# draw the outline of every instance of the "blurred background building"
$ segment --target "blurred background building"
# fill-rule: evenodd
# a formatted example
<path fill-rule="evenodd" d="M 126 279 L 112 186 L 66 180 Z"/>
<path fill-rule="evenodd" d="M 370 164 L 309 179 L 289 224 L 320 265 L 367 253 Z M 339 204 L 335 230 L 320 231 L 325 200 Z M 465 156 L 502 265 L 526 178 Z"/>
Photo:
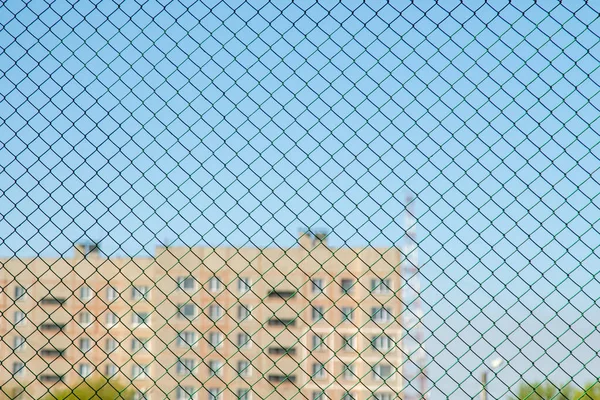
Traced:
<path fill-rule="evenodd" d="M 135 386 L 137 398 L 208 399 L 276 399 L 389 400 L 400 397 L 404 383 L 402 377 L 403 353 L 401 343 L 401 257 L 398 248 L 330 248 L 325 235 L 302 232 L 293 248 L 157 247 L 154 257 L 104 257 L 95 244 L 76 245 L 72 258 L 13 258 L 1 260 L 0 285 L 5 292 L 0 298 L 0 337 L 0 383 L 4 391 L 24 389 L 23 398 L 38 398 L 65 385 L 73 386 L 87 377 L 103 375 Z"/>

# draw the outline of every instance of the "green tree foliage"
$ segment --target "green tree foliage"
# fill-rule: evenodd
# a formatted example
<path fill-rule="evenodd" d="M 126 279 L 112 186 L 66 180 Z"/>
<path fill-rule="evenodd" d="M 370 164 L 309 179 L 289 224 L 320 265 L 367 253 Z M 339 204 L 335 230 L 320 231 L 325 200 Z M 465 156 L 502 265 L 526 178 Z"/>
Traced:
<path fill-rule="evenodd" d="M 65 388 L 52 393 L 44 397 L 43 400 L 132 400 L 134 395 L 134 390 L 124 385 L 116 380 L 108 380 L 103 377 L 94 377 L 83 381 L 73 388 Z"/>
<path fill-rule="evenodd" d="M 549 381 L 529 383 L 524 382 L 520 384 L 515 392 L 515 395 L 510 398 L 512 400 L 600 400 L 600 383 L 596 382 L 591 383 L 582 388 L 571 384 L 561 385 L 563 386 L 556 385 Z"/>
<path fill-rule="evenodd" d="M 524 382 L 520 384 L 516 391 L 516 396 L 511 397 L 512 400 L 572 400 L 573 396 L 573 389 L 568 385 L 560 387 L 548 381 L 529 383 Z"/>
<path fill-rule="evenodd" d="M 576 390 L 574 398 L 576 400 L 600 400 L 600 383 L 595 382 L 587 385 L 582 389 Z"/>

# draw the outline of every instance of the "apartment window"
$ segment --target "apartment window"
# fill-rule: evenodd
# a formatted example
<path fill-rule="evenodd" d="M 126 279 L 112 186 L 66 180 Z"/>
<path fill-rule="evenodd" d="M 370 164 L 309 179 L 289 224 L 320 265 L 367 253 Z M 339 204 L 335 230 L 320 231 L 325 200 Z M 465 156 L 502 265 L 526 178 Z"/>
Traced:
<path fill-rule="evenodd" d="M 351 294 L 353 290 L 354 282 L 354 280 L 352 279 L 342 279 L 340 283 L 341 289 L 343 294 Z"/>
<path fill-rule="evenodd" d="M 390 393 L 375 393 L 374 398 L 374 400 L 392 400 L 392 394 Z"/>
<path fill-rule="evenodd" d="M 105 376 L 108 377 L 112 377 L 117 374 L 117 369 L 116 365 L 115 365 L 111 363 L 105 365 Z"/>
<path fill-rule="evenodd" d="M 215 321 L 221 318 L 223 314 L 223 310 L 221 306 L 217 304 L 212 304 L 214 305 L 209 306 L 209 318 L 213 321 Z"/>
<path fill-rule="evenodd" d="M 391 279 L 382 279 L 376 278 L 378 279 L 372 279 L 371 282 L 371 292 L 375 294 L 390 294 L 392 290 L 392 284 Z"/>
<path fill-rule="evenodd" d="M 15 325 L 25 325 L 27 321 L 26 320 L 25 313 L 22 311 L 15 311 L 13 317 L 13 321 Z"/>
<path fill-rule="evenodd" d="M 356 378 L 355 369 L 354 365 L 350 364 L 344 364 L 343 367 L 343 374 L 342 372 L 343 379 L 348 380 L 353 380 Z"/>
<path fill-rule="evenodd" d="M 237 366 L 236 371 L 240 377 L 250 377 L 252 373 L 250 362 L 246 360 L 241 360 L 237 362 Z"/>
<path fill-rule="evenodd" d="M 238 400 L 251 400 L 251 393 L 250 389 L 246 388 L 242 388 L 244 389 L 238 389 L 236 393 L 237 399 Z"/>
<path fill-rule="evenodd" d="M 148 390 L 144 391 L 137 390 L 134 394 L 133 396 L 133 400 L 148 400 L 150 399 L 150 395 L 148 392 L 147 394 Z"/>
<path fill-rule="evenodd" d="M 132 338 L 131 341 L 131 351 L 134 352 L 140 351 L 144 346 L 142 341 L 140 339 L 136 338 Z"/>
<path fill-rule="evenodd" d="M 324 310 L 323 306 L 313 306 L 311 312 L 311 317 L 314 322 L 320 321 L 322 318 L 323 320 Z"/>
<path fill-rule="evenodd" d="M 89 312 L 85 311 L 79 314 L 79 322 L 81 326 L 86 327 L 90 325 L 92 320 L 91 315 Z"/>
<path fill-rule="evenodd" d="M 176 391 L 176 400 L 196 400 L 197 398 L 197 389 L 191 386 L 179 386 Z"/>
<path fill-rule="evenodd" d="M 106 313 L 106 325 L 107 327 L 111 327 L 117 324 L 118 319 L 115 313 L 109 311 L 109 312 Z"/>
<path fill-rule="evenodd" d="M 178 317 L 181 319 L 190 319 L 190 320 L 195 318 L 197 314 L 196 305 L 192 303 L 187 303 L 187 304 L 179 306 L 179 313 Z"/>
<path fill-rule="evenodd" d="M 209 281 L 209 291 L 215 293 L 220 291 L 221 289 L 221 281 L 216 277 L 211 277 Z"/>
<path fill-rule="evenodd" d="M 323 350 L 324 346 L 324 338 L 318 335 L 312 335 L 311 339 L 312 345 L 311 347 L 313 351 Z"/>
<path fill-rule="evenodd" d="M 249 291 L 251 286 L 251 280 L 248 278 L 244 277 L 240 277 L 237 281 L 238 291 L 240 293 L 245 293 Z"/>
<path fill-rule="evenodd" d="M 221 361 L 215 360 L 210 360 L 208 364 L 209 370 L 209 376 L 222 376 L 222 370 L 223 364 Z"/>
<path fill-rule="evenodd" d="M 241 321 L 245 320 L 250 317 L 251 313 L 251 308 L 249 305 L 239 304 L 237 310 L 238 310 L 238 314 L 237 316 L 239 321 Z"/>
<path fill-rule="evenodd" d="M 351 322 L 353 321 L 353 317 L 354 309 L 351 307 L 341 307 L 342 321 L 343 322 Z"/>
<path fill-rule="evenodd" d="M 386 307 L 373 307 L 371 310 L 371 318 L 373 322 L 380 323 L 387 323 L 391 322 L 392 318 L 392 314 L 390 309 Z"/>
<path fill-rule="evenodd" d="M 20 301 L 25 299 L 26 292 L 24 288 L 22 286 L 18 285 L 14 287 L 14 300 L 16 301 Z"/>
<path fill-rule="evenodd" d="M 12 347 L 15 352 L 21 351 L 25 350 L 26 346 L 26 341 L 24 337 L 20 336 L 15 336 L 13 339 L 13 347 Z"/>
<path fill-rule="evenodd" d="M 251 340 L 250 335 L 246 333 L 239 333 L 237 337 L 237 344 L 238 348 L 250 348 L 252 343 Z"/>
<path fill-rule="evenodd" d="M 208 400 L 221 400 L 221 393 L 222 393 L 221 389 L 215 388 L 209 388 L 208 391 Z"/>
<path fill-rule="evenodd" d="M 25 375 L 25 371 L 26 372 L 24 363 L 19 361 L 17 361 L 12 363 L 12 372 L 13 376 L 17 377 L 21 377 Z"/>
<path fill-rule="evenodd" d="M 139 365 L 141 364 L 134 363 L 132 366 L 132 379 L 136 379 L 143 380 L 148 378 L 149 374 L 149 365 L 143 364 Z"/>
<path fill-rule="evenodd" d="M 376 365 L 373 368 L 373 379 L 378 381 L 382 380 L 385 380 L 390 378 L 393 372 L 392 366 L 388 364 L 381 363 Z"/>
<path fill-rule="evenodd" d="M 91 348 L 91 340 L 88 338 L 80 338 L 79 341 L 79 350 L 84 353 L 89 351 Z"/>
<path fill-rule="evenodd" d="M 348 336 L 343 334 L 342 339 L 342 350 L 347 351 L 355 351 L 356 349 L 356 336 L 354 335 Z"/>
<path fill-rule="evenodd" d="M 321 363 L 313 363 L 312 366 L 312 377 L 315 379 L 321 379 L 325 378 L 325 366 Z"/>
<path fill-rule="evenodd" d="M 324 400 L 326 399 L 325 392 L 323 391 L 313 391 L 312 394 L 312 400 Z"/>
<path fill-rule="evenodd" d="M 85 364 L 80 364 L 78 368 L 79 375 L 84 378 L 89 376 L 91 373 L 92 369 L 90 364 L 84 363 Z"/>
<path fill-rule="evenodd" d="M 90 300 L 92 297 L 92 293 L 91 289 L 87 286 L 81 286 L 79 290 L 79 298 L 80 300 L 85 302 Z"/>
<path fill-rule="evenodd" d="M 355 399 L 354 395 L 350 392 L 345 392 L 341 398 L 341 400 L 355 400 Z"/>
<path fill-rule="evenodd" d="M 143 326 L 149 326 L 150 324 L 150 316 L 148 312 L 133 312 L 132 317 L 132 323 L 134 327 L 145 325 Z"/>
<path fill-rule="evenodd" d="M 188 358 L 182 358 L 184 359 L 179 359 L 176 365 L 176 371 L 178 375 L 187 375 L 192 374 L 197 366 L 197 364 L 196 360 Z"/>
<path fill-rule="evenodd" d="M 132 289 L 132 300 L 137 301 L 141 300 L 143 299 L 148 300 L 150 296 L 150 288 L 147 286 L 133 286 Z"/>
<path fill-rule="evenodd" d="M 111 286 L 108 286 L 106 289 L 106 295 L 107 301 L 111 302 L 116 300 L 118 298 L 118 294 L 117 289 Z"/>
<path fill-rule="evenodd" d="M 383 334 L 381 334 L 377 336 L 372 337 L 371 344 L 373 348 L 379 351 L 388 351 L 392 348 L 393 342 L 392 338 L 387 335 Z"/>
<path fill-rule="evenodd" d="M 222 333 L 218 332 L 210 332 L 208 338 L 209 336 L 209 344 L 214 348 L 218 348 L 222 346 L 223 342 L 223 337 Z"/>
<path fill-rule="evenodd" d="M 178 285 L 180 289 L 188 292 L 192 292 L 196 290 L 196 279 L 190 276 L 186 276 L 188 277 L 180 277 L 177 279 Z"/>
<path fill-rule="evenodd" d="M 320 278 L 316 278 L 311 280 L 312 286 L 312 293 L 315 294 L 319 294 L 323 293 L 324 289 L 324 280 Z"/>
<path fill-rule="evenodd" d="M 110 338 L 106 340 L 105 345 L 105 350 L 107 354 L 109 354 L 113 352 L 117 349 L 117 342 L 115 339 L 111 338 Z"/>
<path fill-rule="evenodd" d="M 197 389 L 191 386 L 179 386 L 176 391 L 176 400 L 196 400 L 197 398 Z"/>
<path fill-rule="evenodd" d="M 179 333 L 176 343 L 178 347 L 188 347 L 195 346 L 197 342 L 197 337 L 196 332 L 192 331 L 184 331 Z"/>

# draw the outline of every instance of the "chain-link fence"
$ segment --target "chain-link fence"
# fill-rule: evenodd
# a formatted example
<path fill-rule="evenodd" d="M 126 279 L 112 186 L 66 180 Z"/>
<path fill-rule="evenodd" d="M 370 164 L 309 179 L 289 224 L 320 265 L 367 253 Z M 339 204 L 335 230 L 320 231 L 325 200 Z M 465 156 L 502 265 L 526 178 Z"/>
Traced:
<path fill-rule="evenodd" d="M 4 398 L 67 399 L 268 399 L 351 400 L 512 398 L 600 399 L 599 264 L 599 37 L 598 4 L 579 1 L 416 1 L 269 2 L 259 1 L 4 1 L 0 7 L 0 389 Z"/>

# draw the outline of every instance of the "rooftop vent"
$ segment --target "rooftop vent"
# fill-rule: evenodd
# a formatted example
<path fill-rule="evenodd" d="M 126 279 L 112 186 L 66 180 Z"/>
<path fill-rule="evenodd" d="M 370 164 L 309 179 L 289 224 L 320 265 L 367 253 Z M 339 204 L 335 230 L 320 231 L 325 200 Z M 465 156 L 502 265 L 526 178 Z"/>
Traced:
<path fill-rule="evenodd" d="M 324 230 L 318 230 L 312 231 L 308 229 L 300 229 L 298 237 L 298 242 L 300 246 L 308 250 L 309 250 L 321 244 L 327 246 L 327 239 L 328 233 Z"/>
<path fill-rule="evenodd" d="M 98 256 L 100 253 L 100 243 L 92 241 L 86 241 L 82 242 L 74 244 L 74 258 L 82 258 L 88 256 Z"/>

